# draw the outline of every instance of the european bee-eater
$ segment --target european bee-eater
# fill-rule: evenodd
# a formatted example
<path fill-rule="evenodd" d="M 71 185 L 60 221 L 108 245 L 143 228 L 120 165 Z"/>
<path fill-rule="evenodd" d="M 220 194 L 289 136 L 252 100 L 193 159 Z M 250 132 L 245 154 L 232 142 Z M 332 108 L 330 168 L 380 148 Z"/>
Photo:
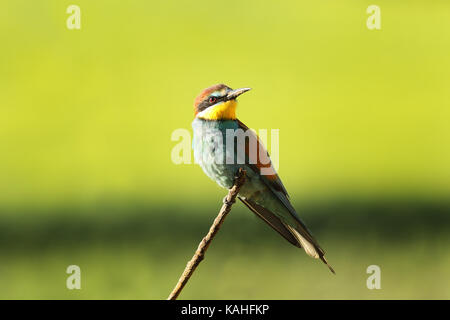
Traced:
<path fill-rule="evenodd" d="M 232 187 L 236 173 L 242 167 L 246 172 L 246 181 L 239 191 L 238 197 L 248 208 L 291 243 L 299 248 L 303 248 L 309 256 L 323 261 L 334 274 L 334 271 L 325 258 L 324 252 L 298 215 L 289 200 L 289 196 L 284 186 L 272 165 L 269 155 L 257 135 L 240 121 L 236 117 L 237 97 L 251 88 L 243 88 L 234 90 L 223 84 L 218 84 L 203 90 L 196 98 L 194 104 L 195 118 L 192 123 L 194 135 L 193 140 L 194 157 L 196 161 L 207 175 L 221 186 L 228 189 Z"/>

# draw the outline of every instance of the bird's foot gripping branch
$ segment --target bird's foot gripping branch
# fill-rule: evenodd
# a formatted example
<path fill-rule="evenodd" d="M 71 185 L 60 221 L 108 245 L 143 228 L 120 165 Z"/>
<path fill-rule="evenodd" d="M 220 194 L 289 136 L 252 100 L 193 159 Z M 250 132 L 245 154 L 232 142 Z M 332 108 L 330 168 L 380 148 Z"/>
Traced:
<path fill-rule="evenodd" d="M 235 202 L 240 189 L 245 182 L 246 171 L 240 168 L 238 172 L 233 185 L 226 196 L 223 200 L 223 204 L 218 215 L 211 226 L 207 235 L 201 241 L 193 257 L 187 264 L 184 271 L 175 287 L 168 297 L 168 300 L 176 300 L 177 298 L 188 281 L 199 264 L 204 258 L 207 249 L 220 228 L 227 215 L 230 211 L 232 206 Z"/>

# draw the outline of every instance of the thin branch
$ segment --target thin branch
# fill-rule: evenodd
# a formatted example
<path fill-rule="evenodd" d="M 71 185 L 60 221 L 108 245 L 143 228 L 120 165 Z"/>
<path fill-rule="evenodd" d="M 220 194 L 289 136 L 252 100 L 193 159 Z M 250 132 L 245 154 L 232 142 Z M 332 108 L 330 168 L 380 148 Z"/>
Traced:
<path fill-rule="evenodd" d="M 225 218 L 230 211 L 232 206 L 234 203 L 240 189 L 245 181 L 245 171 L 241 168 L 238 173 L 233 186 L 229 191 L 227 197 L 226 197 L 219 213 L 209 230 L 208 234 L 203 238 L 191 260 L 187 263 L 186 267 L 177 284 L 169 296 L 167 300 L 176 300 L 179 295 L 197 267 L 204 258 L 207 249 L 220 228 Z"/>

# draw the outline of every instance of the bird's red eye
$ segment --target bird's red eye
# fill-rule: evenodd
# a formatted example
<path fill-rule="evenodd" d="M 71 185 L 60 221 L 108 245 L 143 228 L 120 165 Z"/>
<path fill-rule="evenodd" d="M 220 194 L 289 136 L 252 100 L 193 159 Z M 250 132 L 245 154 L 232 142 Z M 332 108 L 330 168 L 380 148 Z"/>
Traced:
<path fill-rule="evenodd" d="M 210 103 L 212 103 L 216 102 L 217 98 L 216 100 L 216 97 L 210 97 L 209 100 Z"/>

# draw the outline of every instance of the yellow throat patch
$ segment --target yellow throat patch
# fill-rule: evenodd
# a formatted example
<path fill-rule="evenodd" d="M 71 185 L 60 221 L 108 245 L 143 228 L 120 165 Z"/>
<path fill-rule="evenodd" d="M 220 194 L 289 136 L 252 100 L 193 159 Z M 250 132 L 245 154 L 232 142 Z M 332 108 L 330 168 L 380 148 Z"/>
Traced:
<path fill-rule="evenodd" d="M 237 104 L 236 100 L 229 100 L 222 103 L 219 103 L 208 108 L 199 113 L 196 117 L 207 120 L 236 120 L 236 110 Z"/>

